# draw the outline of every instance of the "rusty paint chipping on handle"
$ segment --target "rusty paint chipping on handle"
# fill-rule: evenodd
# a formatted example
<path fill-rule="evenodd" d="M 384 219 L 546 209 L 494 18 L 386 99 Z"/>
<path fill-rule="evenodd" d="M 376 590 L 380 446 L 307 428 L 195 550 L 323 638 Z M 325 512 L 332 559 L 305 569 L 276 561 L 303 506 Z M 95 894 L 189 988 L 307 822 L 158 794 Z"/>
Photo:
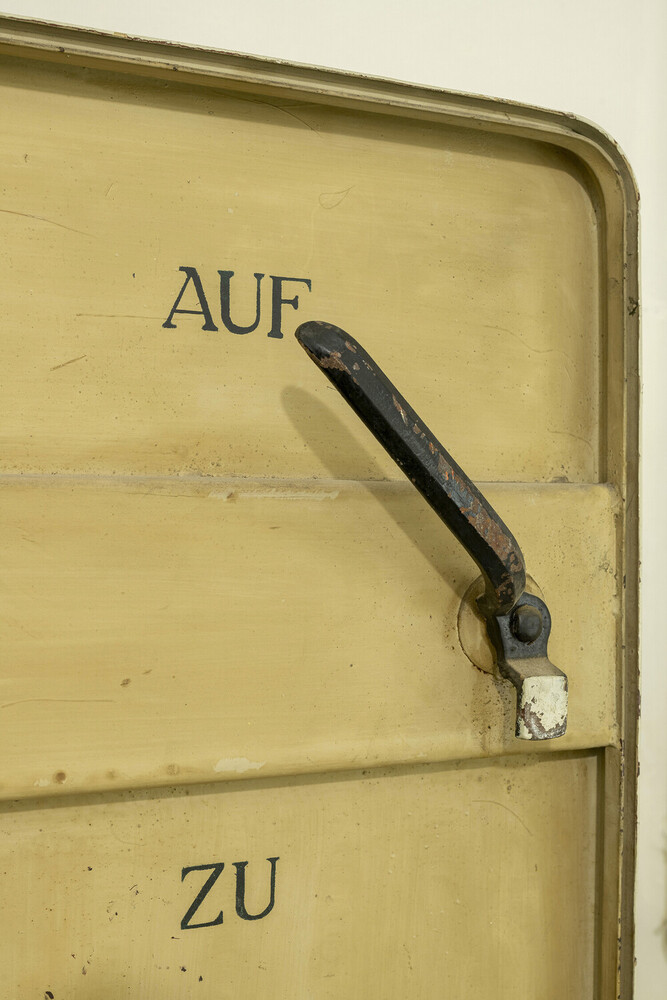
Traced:
<path fill-rule="evenodd" d="M 297 340 L 342 395 L 478 565 L 485 582 L 485 591 L 478 603 L 494 648 L 499 672 L 517 689 L 517 718 L 515 734 L 520 739 L 541 740 L 562 736 L 567 724 L 567 677 L 548 660 L 546 648 L 552 620 L 543 601 L 525 592 L 525 564 L 518 543 L 492 507 L 364 349 L 344 331 L 328 323 L 312 321 L 301 325 L 295 333 Z"/>

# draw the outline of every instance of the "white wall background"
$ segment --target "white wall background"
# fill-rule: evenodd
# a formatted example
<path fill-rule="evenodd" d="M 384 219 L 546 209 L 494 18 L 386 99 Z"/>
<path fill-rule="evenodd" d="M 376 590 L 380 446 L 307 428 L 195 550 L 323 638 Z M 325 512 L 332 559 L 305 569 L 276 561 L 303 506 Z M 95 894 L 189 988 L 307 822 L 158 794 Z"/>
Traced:
<path fill-rule="evenodd" d="M 667 641 L 663 633 L 667 584 L 660 579 L 661 564 L 667 555 L 667 529 L 661 515 L 667 507 L 665 476 L 667 437 L 667 253 L 667 0 L 249 0 L 113 0 L 4 0 L 3 13 L 286 59 L 498 97 L 570 112 L 594 121 L 617 139 L 636 173 L 642 198 L 643 460 L 643 647 L 639 860 L 637 892 L 637 951 L 636 1000 L 661 1000 L 667 993 Z"/>

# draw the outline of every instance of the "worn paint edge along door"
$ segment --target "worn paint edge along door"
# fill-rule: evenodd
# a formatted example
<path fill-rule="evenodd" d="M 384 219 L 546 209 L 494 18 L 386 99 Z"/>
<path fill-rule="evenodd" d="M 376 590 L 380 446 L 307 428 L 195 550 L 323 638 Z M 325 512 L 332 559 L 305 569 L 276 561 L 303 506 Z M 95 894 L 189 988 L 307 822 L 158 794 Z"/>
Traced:
<path fill-rule="evenodd" d="M 631 995 L 632 965 L 632 886 L 634 867 L 637 689 L 637 448 L 638 374 L 637 198 L 629 168 L 613 142 L 593 126 L 574 117 L 487 100 L 307 68 L 281 65 L 261 60 L 55 28 L 6 19 L 1 24 L 1 47 L 6 56 L 55 62 L 59 66 L 78 66 L 182 83 L 268 98 L 290 113 L 290 106 L 297 101 L 428 122 L 448 123 L 484 134 L 508 134 L 546 143 L 568 152 L 590 175 L 591 186 L 597 188 L 603 281 L 600 306 L 604 351 L 600 396 L 602 437 L 600 453 L 599 482 L 613 484 L 622 502 L 621 528 L 623 581 L 618 638 L 618 687 L 621 741 L 604 752 L 604 784 L 607 794 L 604 811 L 601 872 L 607 882 L 602 893 L 604 904 L 600 934 L 600 996 Z M 63 793 L 71 790 L 54 783 L 44 790 L 49 793 Z M 129 783 L 142 785 L 140 777 Z M 189 780 L 202 780 L 196 773 Z"/>

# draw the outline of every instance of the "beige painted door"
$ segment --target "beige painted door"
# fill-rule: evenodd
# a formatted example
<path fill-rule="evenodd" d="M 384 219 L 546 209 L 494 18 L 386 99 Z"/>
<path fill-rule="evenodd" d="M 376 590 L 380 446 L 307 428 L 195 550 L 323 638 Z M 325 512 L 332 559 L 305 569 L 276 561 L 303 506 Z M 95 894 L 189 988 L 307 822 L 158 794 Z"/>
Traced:
<path fill-rule="evenodd" d="M 0 878 L 3 916 L 2 998 L 346 998 L 611 998 L 628 986 L 634 754 L 636 328 L 634 319 L 636 207 L 627 168 L 606 138 L 571 118 L 417 89 L 70 31 L 21 27 L 0 23 L 0 232 L 2 392 L 2 599 Z M 512 528 L 553 619 L 549 656 L 569 676 L 569 730 L 558 740 L 533 745 L 514 738 L 514 691 L 488 667 L 483 625 L 460 610 L 479 570 L 294 342 L 293 331 L 307 318 L 334 322 L 362 341 Z"/>

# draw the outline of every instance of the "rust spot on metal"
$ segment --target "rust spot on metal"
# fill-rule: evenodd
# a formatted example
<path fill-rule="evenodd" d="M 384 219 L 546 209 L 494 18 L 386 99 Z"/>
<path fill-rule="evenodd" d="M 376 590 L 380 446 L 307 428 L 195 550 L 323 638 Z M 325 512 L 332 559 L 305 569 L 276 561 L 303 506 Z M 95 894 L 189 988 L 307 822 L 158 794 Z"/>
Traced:
<path fill-rule="evenodd" d="M 422 433 L 420 428 L 418 424 L 414 422 L 413 429 L 414 433 L 416 434 L 420 434 Z"/>
<path fill-rule="evenodd" d="M 349 374 L 349 370 L 343 361 L 340 352 L 333 352 L 326 358 L 321 358 L 318 363 L 322 369 L 327 368 L 342 370 Z"/>
<path fill-rule="evenodd" d="M 360 365 L 356 362 L 354 362 L 352 368 L 353 366 L 353 370 L 358 371 L 360 370 Z"/>
<path fill-rule="evenodd" d="M 525 704 L 518 714 L 517 722 L 522 721 L 526 728 L 533 738 L 540 739 L 546 738 L 546 731 L 538 714 L 534 712 L 529 704 Z"/>
<path fill-rule="evenodd" d="M 352 343 L 349 341 L 345 341 L 345 345 L 351 352 L 356 354 L 357 350 L 356 346 Z"/>
<path fill-rule="evenodd" d="M 489 512 L 477 497 L 469 491 L 468 482 L 457 474 L 440 452 L 438 458 L 438 472 L 448 482 L 454 483 L 461 500 L 459 509 L 468 522 L 490 547 L 502 563 L 505 571 L 504 578 L 496 583 L 496 592 L 502 603 L 515 599 L 513 574 L 523 571 L 523 564 L 517 553 L 512 540 L 505 532 L 499 522 Z"/>
<path fill-rule="evenodd" d="M 313 351 L 307 347 L 304 347 L 308 355 L 320 369 L 337 369 L 343 371 L 349 375 L 351 373 L 343 361 L 340 352 L 334 352 L 325 357 L 320 357 Z"/>
<path fill-rule="evenodd" d="M 525 703 L 521 710 L 517 716 L 517 729 L 520 720 L 522 721 L 532 738 L 538 740 L 554 739 L 562 735 L 565 730 L 562 721 L 550 729 L 546 729 L 539 714 L 533 710 L 530 703 Z"/>
<path fill-rule="evenodd" d="M 510 540 L 502 529 L 500 525 L 489 513 L 479 499 L 470 492 L 466 480 L 457 475 L 440 452 L 438 462 L 438 471 L 446 480 L 454 483 L 460 496 L 464 502 L 460 508 L 461 512 L 475 529 L 488 543 L 506 564 L 515 560 L 517 570 L 520 566 Z"/>
<path fill-rule="evenodd" d="M 396 397 L 392 395 L 393 404 L 398 411 L 404 424 L 407 426 L 408 422 L 407 414 L 402 406 L 396 398 Z"/>

